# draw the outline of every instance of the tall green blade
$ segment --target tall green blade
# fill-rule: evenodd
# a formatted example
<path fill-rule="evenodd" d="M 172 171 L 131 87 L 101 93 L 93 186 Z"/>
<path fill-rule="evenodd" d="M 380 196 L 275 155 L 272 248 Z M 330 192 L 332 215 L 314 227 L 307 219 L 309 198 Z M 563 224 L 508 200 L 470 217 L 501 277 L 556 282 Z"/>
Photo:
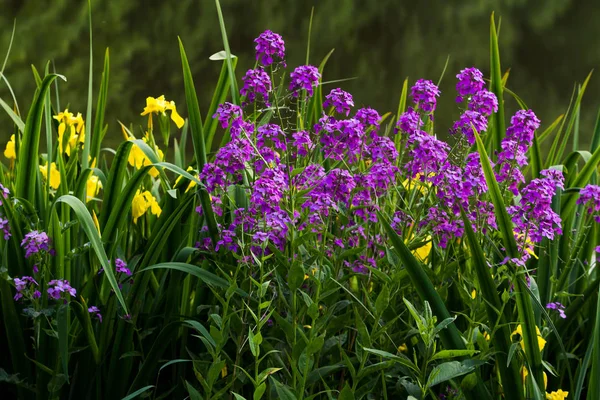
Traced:
<path fill-rule="evenodd" d="M 91 0 L 88 0 L 88 11 L 89 33 L 89 62 L 88 85 L 87 108 L 85 121 L 87 124 L 91 124 L 92 117 L 93 97 L 93 56 L 92 13 Z M 91 143 L 90 138 L 92 132 L 89 132 L 87 140 L 84 143 L 81 162 L 84 169 L 88 168 L 89 164 L 90 146 Z M 100 134 L 100 132 L 95 132 L 93 133 Z"/>
<path fill-rule="evenodd" d="M 589 389 L 587 395 L 587 400 L 595 400 L 600 398 L 600 378 L 600 292 L 599 290 L 596 309 L 596 313 L 594 330 L 592 335 L 594 346 L 593 344 L 592 368 L 589 383 Z"/>
<path fill-rule="evenodd" d="M 495 16 L 493 12 L 490 18 L 490 66 L 491 90 L 496 96 L 498 100 L 498 111 L 492 115 L 493 124 L 492 133 L 492 151 L 500 151 L 500 144 L 505 131 L 505 119 L 504 104 L 502 76 L 498 40 L 498 34 L 495 22 Z"/>
<path fill-rule="evenodd" d="M 213 117 L 217 109 L 218 105 L 223 103 L 227 97 L 227 93 L 230 87 L 231 81 L 229 77 L 229 71 L 227 63 L 223 63 L 219 78 L 213 95 L 209 109 L 204 122 L 204 129 L 206 141 L 206 146 L 207 152 L 211 153 L 215 134 L 218 126 L 218 120 Z M 238 59 L 238 58 L 232 55 L 232 66 L 235 71 Z M 228 138 L 224 138 L 225 142 L 229 140 Z M 228 130 L 225 135 L 229 134 Z"/>
<path fill-rule="evenodd" d="M 105 54 L 104 65 L 98 97 L 96 109 L 96 113 L 93 128 L 93 130 L 89 130 L 87 140 L 91 140 L 91 147 L 90 152 L 91 160 L 96 159 L 99 163 L 98 156 L 99 158 L 101 143 L 103 138 L 105 113 L 108 95 L 108 90 L 110 66 L 110 61 L 109 50 L 107 47 Z"/>
<path fill-rule="evenodd" d="M 226 61 L 229 72 L 230 86 L 231 93 L 232 103 L 238 105 L 240 104 L 238 90 L 233 68 L 231 51 L 230 50 L 226 29 L 222 12 L 219 0 L 215 0 L 215 3 L 217 10 L 219 22 L 222 38 L 223 43 L 226 54 Z"/>

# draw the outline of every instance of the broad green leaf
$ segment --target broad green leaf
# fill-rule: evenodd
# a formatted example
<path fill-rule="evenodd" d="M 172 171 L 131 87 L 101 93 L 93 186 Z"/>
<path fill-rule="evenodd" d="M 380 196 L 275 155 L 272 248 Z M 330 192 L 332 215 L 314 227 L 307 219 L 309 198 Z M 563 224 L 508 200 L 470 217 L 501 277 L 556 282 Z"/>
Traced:
<path fill-rule="evenodd" d="M 468 350 L 464 349 L 466 350 L 442 350 L 433 355 L 434 356 L 430 359 L 433 361 L 434 360 L 440 360 L 444 359 L 451 358 L 471 356 L 480 352 L 479 351 L 473 350 Z"/>
<path fill-rule="evenodd" d="M 474 371 L 478 367 L 484 364 L 486 362 L 479 360 L 465 360 L 461 362 L 455 361 L 445 362 L 434 367 L 429 376 L 427 384 L 428 387 L 432 387 L 440 383 L 442 383 Z"/>

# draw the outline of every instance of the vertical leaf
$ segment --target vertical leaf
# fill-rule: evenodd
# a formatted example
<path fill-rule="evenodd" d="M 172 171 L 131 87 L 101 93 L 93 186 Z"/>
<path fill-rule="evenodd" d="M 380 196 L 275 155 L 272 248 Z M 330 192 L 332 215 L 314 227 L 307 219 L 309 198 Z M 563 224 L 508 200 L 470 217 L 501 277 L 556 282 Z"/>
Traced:
<path fill-rule="evenodd" d="M 498 40 L 498 35 L 495 22 L 495 16 L 493 12 L 490 19 L 490 62 L 491 84 L 491 90 L 496 96 L 498 100 L 498 111 L 492 115 L 493 124 L 492 135 L 492 150 L 500 150 L 500 143 L 505 131 L 505 123 L 504 104 L 502 78 L 500 59 Z"/>
<path fill-rule="evenodd" d="M 92 160 L 99 158 L 101 144 L 104 134 L 104 120 L 108 94 L 108 89 L 110 66 L 109 50 L 107 47 L 105 54 L 104 65 L 98 97 L 96 109 L 96 113 L 93 128 L 93 130 L 89 129 L 87 140 L 91 140 L 91 144 L 90 155 Z M 90 121 L 86 121 L 86 123 L 90 123 Z"/>
<path fill-rule="evenodd" d="M 232 57 L 227 36 L 227 34 L 223 16 L 219 0 L 215 0 L 218 16 L 219 22 L 222 38 L 223 43 L 226 54 L 226 61 L 229 72 L 230 86 L 232 102 L 234 104 L 239 105 L 239 98 L 237 84 L 235 78 L 233 66 L 232 61 Z"/>

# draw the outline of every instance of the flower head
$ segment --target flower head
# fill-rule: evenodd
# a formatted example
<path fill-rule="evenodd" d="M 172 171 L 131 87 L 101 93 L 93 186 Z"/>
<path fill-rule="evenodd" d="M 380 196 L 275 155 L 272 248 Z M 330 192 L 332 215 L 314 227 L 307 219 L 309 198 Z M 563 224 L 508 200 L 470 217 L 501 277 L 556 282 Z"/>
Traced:
<path fill-rule="evenodd" d="M 228 102 L 219 105 L 213 117 L 213 118 L 217 118 L 222 128 L 225 129 L 229 126 L 230 121 L 235 118 L 242 116 L 242 109 L 238 106 Z"/>
<path fill-rule="evenodd" d="M 460 116 L 459 120 L 454 123 L 453 127 L 450 131 L 451 134 L 455 134 L 462 133 L 467 139 L 470 145 L 473 145 L 475 142 L 475 136 L 473 131 L 473 127 L 479 134 L 482 132 L 487 130 L 488 126 L 487 122 L 487 118 L 482 114 L 476 111 L 467 110 Z"/>
<path fill-rule="evenodd" d="M 52 280 L 48 283 L 49 287 L 47 290 L 50 299 L 60 300 L 64 293 L 65 302 L 68 296 L 72 297 L 76 297 L 76 289 L 70 286 L 70 283 L 66 280 Z"/>
<path fill-rule="evenodd" d="M 364 125 L 365 129 L 371 126 L 374 127 L 375 132 L 379 129 L 381 117 L 379 113 L 375 109 L 368 107 L 359 109 L 356 113 L 355 118 L 361 122 Z"/>
<path fill-rule="evenodd" d="M 411 95 L 415 104 L 419 110 L 427 113 L 431 113 L 435 110 L 437 101 L 436 97 L 440 97 L 440 91 L 436 85 L 432 81 L 423 79 L 419 79 L 411 89 Z"/>
<path fill-rule="evenodd" d="M 28 258 L 32 255 L 42 252 L 50 252 L 50 240 L 46 233 L 35 230 L 35 231 L 30 232 L 25 235 L 21 245 L 26 251 L 25 257 Z"/>
<path fill-rule="evenodd" d="M 30 276 L 25 276 L 13 279 L 15 285 L 16 293 L 14 297 L 15 301 L 19 300 L 24 297 L 31 298 L 35 299 L 41 297 L 41 293 L 36 289 L 39 285 L 35 279 Z"/>
<path fill-rule="evenodd" d="M 75 116 L 66 109 L 64 111 L 53 117 L 59 122 L 58 135 L 59 152 L 63 152 L 70 156 L 71 152 L 75 148 L 78 143 L 83 143 L 85 139 L 85 124 L 81 113 L 79 113 Z M 68 139 L 66 139 L 66 147 L 65 144 L 64 134 L 68 133 Z"/>
<path fill-rule="evenodd" d="M 285 67 L 284 57 L 285 59 L 285 43 L 280 35 L 269 30 L 266 30 L 257 37 L 254 41 L 256 44 L 256 59 L 264 66 L 270 66 L 274 61 L 274 56 L 278 57 L 282 62 Z"/>
<path fill-rule="evenodd" d="M 56 163 L 52 162 L 50 165 L 50 174 L 49 183 L 50 187 L 56 190 L 59 186 L 61 182 L 61 177 L 60 173 L 57 168 Z M 39 166 L 40 173 L 41 173 L 45 181 L 48 179 L 48 162 L 43 166 Z"/>
<path fill-rule="evenodd" d="M 102 187 L 102 183 L 99 178 L 98 176 L 92 174 L 88 178 L 86 184 L 86 202 L 88 202 L 92 200 L 95 196 L 97 196 L 100 191 Z"/>
<path fill-rule="evenodd" d="M 12 134 L 9 141 L 7 143 L 4 151 L 4 155 L 7 159 L 11 160 L 15 160 L 16 159 L 15 140 L 15 136 L 16 135 Z"/>
<path fill-rule="evenodd" d="M 423 126 L 423 122 L 418 112 L 416 112 L 411 106 L 405 112 L 401 114 L 396 125 L 395 132 L 397 134 L 399 130 L 410 135 L 419 130 Z"/>
<path fill-rule="evenodd" d="M 100 312 L 100 309 L 96 306 L 90 306 L 88 309 L 88 313 L 92 314 L 93 315 L 98 319 L 101 324 L 102 322 L 102 316 Z"/>
<path fill-rule="evenodd" d="M 490 116 L 493 112 L 497 112 L 498 108 L 498 100 L 495 94 L 485 89 L 482 89 L 473 95 L 470 100 L 468 106 L 469 110 L 473 110 L 486 116 Z"/>
<path fill-rule="evenodd" d="M 568 317 L 566 316 L 565 312 L 565 308 L 564 305 L 559 302 L 553 302 L 547 304 L 546 307 L 548 309 L 556 310 L 559 314 L 560 317 L 564 319 Z"/>
<path fill-rule="evenodd" d="M 512 332 L 511 337 L 513 340 L 518 338 L 518 339 L 523 350 L 525 350 L 525 345 L 523 339 L 522 341 L 523 335 L 522 324 L 519 324 L 516 329 Z M 541 333 L 538 327 L 536 326 L 537 337 L 539 350 L 542 351 L 545 346 L 546 342 L 544 338 L 541 335 Z"/>
<path fill-rule="evenodd" d="M 166 111 L 170 111 L 171 120 L 176 124 L 178 128 L 182 128 L 185 122 L 183 118 L 178 114 L 174 101 L 169 101 L 165 100 L 165 96 L 163 94 L 157 98 L 147 97 L 146 102 L 146 106 L 141 114 L 142 116 L 149 115 L 149 126 L 151 126 L 151 115 L 154 113 L 164 115 L 166 115 Z"/>
<path fill-rule="evenodd" d="M 554 391 L 550 393 L 546 393 L 546 399 L 549 400 L 566 400 L 568 396 L 569 392 L 564 391 L 561 389 L 557 390 L 559 391 Z"/>
<path fill-rule="evenodd" d="M 240 92 L 242 96 L 247 96 L 248 100 L 250 103 L 254 102 L 259 95 L 262 96 L 263 100 L 268 107 L 269 105 L 269 93 L 272 88 L 272 83 L 267 73 L 261 68 L 248 70 L 243 78 L 243 86 Z"/>
<path fill-rule="evenodd" d="M 115 268 L 116 272 L 120 273 L 124 273 L 125 275 L 130 276 L 132 275 L 131 270 L 127 267 L 127 263 L 121 259 L 116 257 L 115 262 Z"/>
<path fill-rule="evenodd" d="M 151 213 L 159 217 L 162 211 L 155 197 L 148 191 L 142 192 L 138 189 L 132 201 L 132 214 L 134 223 L 136 223 L 139 218 L 146 213 L 149 208 Z"/>
<path fill-rule="evenodd" d="M 333 106 L 338 114 L 345 113 L 347 117 L 350 113 L 350 109 L 354 106 L 353 98 L 351 94 L 339 88 L 335 88 L 337 89 L 332 89 L 330 93 L 326 95 L 326 99 L 323 104 L 324 108 L 331 106 Z"/>
<path fill-rule="evenodd" d="M 462 102 L 464 97 L 476 94 L 481 90 L 482 90 L 485 84 L 481 71 L 474 67 L 461 70 L 459 74 L 455 75 L 458 80 L 456 85 L 456 89 L 458 93 L 458 97 L 456 99 L 457 102 Z"/>
<path fill-rule="evenodd" d="M 589 214 L 600 211 L 600 186 L 594 185 L 589 184 L 580 190 L 579 197 L 576 204 L 582 204 L 586 206 Z"/>
<path fill-rule="evenodd" d="M 8 240 L 12 235 L 11 235 L 9 223 L 8 219 L 1 217 L 0 218 L 0 230 L 2 230 L 4 234 L 4 240 Z"/>
<path fill-rule="evenodd" d="M 298 67 L 292 72 L 290 74 L 290 84 L 289 89 L 294 97 L 298 97 L 300 90 L 305 89 L 309 97 L 312 97 L 314 93 L 314 89 L 318 84 L 321 75 L 318 71 L 317 67 L 310 65 L 304 65 Z"/>

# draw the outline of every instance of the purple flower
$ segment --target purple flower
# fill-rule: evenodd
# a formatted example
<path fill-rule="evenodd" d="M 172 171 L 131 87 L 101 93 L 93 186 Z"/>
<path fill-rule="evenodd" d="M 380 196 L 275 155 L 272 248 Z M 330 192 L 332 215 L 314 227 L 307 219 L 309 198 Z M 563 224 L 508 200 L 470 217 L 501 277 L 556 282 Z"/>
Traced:
<path fill-rule="evenodd" d="M 3 204 L 2 198 L 7 199 L 10 193 L 10 191 L 5 187 L 1 184 L 0 185 L 0 206 L 4 205 Z"/>
<path fill-rule="evenodd" d="M 298 67 L 292 72 L 290 74 L 290 84 L 289 89 L 294 97 L 298 97 L 299 91 L 303 89 L 306 90 L 309 97 L 312 97 L 314 93 L 314 89 L 318 84 L 321 74 L 319 73 L 317 68 L 311 65 L 304 65 Z"/>
<path fill-rule="evenodd" d="M 389 137 L 385 136 L 375 136 L 372 141 L 367 147 L 367 150 L 370 154 L 370 156 L 373 161 L 377 160 L 391 162 L 396 160 L 398 156 L 398 152 L 393 141 Z"/>
<path fill-rule="evenodd" d="M 423 79 L 419 79 L 411 89 L 411 96 L 417 108 L 421 110 L 426 113 L 430 113 L 435 110 L 437 101 L 436 97 L 440 97 L 440 91 L 436 85 L 432 81 Z"/>
<path fill-rule="evenodd" d="M 419 113 L 417 113 L 411 106 L 405 112 L 401 114 L 396 125 L 395 132 L 396 134 L 400 130 L 411 135 L 416 131 L 417 131 L 423 126 L 423 122 L 420 117 Z"/>
<path fill-rule="evenodd" d="M 94 306 L 90 306 L 88 309 L 88 312 L 93 315 L 98 319 L 101 324 L 102 322 L 102 316 L 98 307 Z"/>
<path fill-rule="evenodd" d="M 459 74 L 455 75 L 458 80 L 456 85 L 456 89 L 459 95 L 456 99 L 457 102 L 462 102 L 464 97 L 467 96 L 473 95 L 477 93 L 482 90 L 485 84 L 481 71 L 474 67 L 461 70 Z"/>
<path fill-rule="evenodd" d="M 473 95 L 470 100 L 468 105 L 468 109 L 482 114 L 486 116 L 490 116 L 493 112 L 497 112 L 498 108 L 498 102 L 497 98 L 495 94 L 485 89 L 482 89 Z"/>
<path fill-rule="evenodd" d="M 350 162 L 355 162 L 362 149 L 364 134 L 364 126 L 356 118 L 350 118 L 352 119 L 336 121 L 331 131 L 324 130 L 320 141 L 323 146 L 324 157 L 336 160 L 342 160 L 346 152 L 350 157 Z"/>
<path fill-rule="evenodd" d="M 242 96 L 247 96 L 249 102 L 252 103 L 259 95 L 263 97 L 263 100 L 268 107 L 269 105 L 268 99 L 272 86 L 271 81 L 267 73 L 261 68 L 248 70 L 243 79 L 243 86 L 240 92 Z"/>
<path fill-rule="evenodd" d="M 203 168 L 202 172 L 200 174 L 200 178 L 205 184 L 207 189 L 210 193 L 214 192 L 217 187 L 223 187 L 225 183 L 225 174 L 218 166 L 213 163 L 206 163 Z"/>
<path fill-rule="evenodd" d="M 358 257 L 360 258 L 352 262 L 344 261 L 344 264 L 348 267 L 352 268 L 353 272 L 362 274 L 366 274 L 370 271 L 368 267 L 376 268 L 376 262 L 374 258 L 363 256 Z"/>
<path fill-rule="evenodd" d="M 273 56 L 279 57 L 285 67 L 284 57 L 285 59 L 285 43 L 280 35 L 269 30 L 267 30 L 260 34 L 254 41 L 256 44 L 255 51 L 256 49 L 256 58 L 262 65 L 267 66 L 271 65 L 274 61 Z"/>
<path fill-rule="evenodd" d="M 473 131 L 473 127 L 479 134 L 482 132 L 487 130 L 487 118 L 479 112 L 470 110 L 466 110 L 460 117 L 459 120 L 454 123 L 453 127 L 450 131 L 451 134 L 456 134 L 461 133 L 465 135 L 470 145 L 473 145 L 475 142 L 475 136 Z"/>
<path fill-rule="evenodd" d="M 559 302 L 558 302 L 547 303 L 546 308 L 549 309 L 556 310 L 559 314 L 560 318 L 566 319 L 567 317 L 565 313 L 565 307 Z"/>
<path fill-rule="evenodd" d="M 507 128 L 506 137 L 507 140 L 515 140 L 524 154 L 530 146 L 533 139 L 534 133 L 540 126 L 540 121 L 532 110 L 518 110 L 511 119 L 511 125 Z"/>
<path fill-rule="evenodd" d="M 76 297 L 76 290 L 71 286 L 67 280 L 52 280 L 48 283 L 49 287 L 47 290 L 50 299 L 58 300 L 61 299 L 62 294 L 65 293 L 65 302 L 67 295 L 72 297 Z"/>
<path fill-rule="evenodd" d="M 600 246 L 597 246 L 595 249 L 596 253 L 599 253 L 600 255 Z"/>
<path fill-rule="evenodd" d="M 379 122 L 381 120 L 381 116 L 379 114 L 376 110 L 369 107 L 365 107 L 367 108 L 362 108 L 357 111 L 355 117 L 358 120 L 367 128 L 370 126 L 374 127 L 374 131 L 378 130 L 380 125 Z"/>
<path fill-rule="evenodd" d="M 331 106 L 333 106 L 338 113 L 344 113 L 348 116 L 352 107 L 354 107 L 354 104 L 352 96 L 350 93 L 346 92 L 339 88 L 337 88 L 332 90 L 326 97 L 326 99 L 323 104 L 324 108 Z"/>
<path fill-rule="evenodd" d="M 431 174 L 437 174 L 445 164 L 447 160 L 450 148 L 447 144 L 428 134 L 424 134 L 415 141 L 415 147 L 408 152 L 411 155 L 412 159 L 404 165 L 409 172 L 411 177 L 414 178 L 419 174 L 427 178 Z"/>
<path fill-rule="evenodd" d="M 337 168 L 329 171 L 322 181 L 322 188 L 324 192 L 328 193 L 335 202 L 341 202 L 347 205 L 350 199 L 350 194 L 356 185 L 352 175 L 349 171 Z"/>
<path fill-rule="evenodd" d="M 4 240 L 8 240 L 11 236 L 10 228 L 8 219 L 1 217 L 0 218 L 0 228 L 4 233 Z"/>
<path fill-rule="evenodd" d="M 231 225 L 230 229 L 223 229 L 221 232 L 221 237 L 214 249 L 218 252 L 221 247 L 223 247 L 230 251 L 236 252 L 240 249 L 236 242 L 235 225 Z"/>
<path fill-rule="evenodd" d="M 279 125 L 273 124 L 266 124 L 258 127 L 257 140 L 256 144 L 259 149 L 265 146 L 265 139 L 270 139 L 276 148 L 285 152 L 287 148 L 285 141 L 285 135 L 282 129 Z"/>
<path fill-rule="evenodd" d="M 420 228 L 429 225 L 431 228 L 433 233 L 439 237 L 439 246 L 442 248 L 446 248 L 449 240 L 453 237 L 458 238 L 462 236 L 464 232 L 463 220 L 451 218 L 443 209 L 432 207 L 429 210 L 424 220 L 419 223 Z"/>
<path fill-rule="evenodd" d="M 590 214 L 600 211 L 600 186 L 594 185 L 589 184 L 580 190 L 579 197 L 576 204 L 582 204 L 588 207 L 586 211 Z"/>
<path fill-rule="evenodd" d="M 292 134 L 293 141 L 293 145 L 297 148 L 297 154 L 302 157 L 307 156 L 309 151 L 310 151 L 314 148 L 314 144 L 311 139 L 308 131 L 299 131 Z"/>
<path fill-rule="evenodd" d="M 24 276 L 20 278 L 14 278 L 13 280 L 15 285 L 16 293 L 13 300 L 17 301 L 26 296 L 30 295 L 34 298 L 39 298 L 41 295 L 39 291 L 35 287 L 39 286 L 36 280 L 30 276 Z M 31 292 L 32 288 L 35 291 Z"/>
<path fill-rule="evenodd" d="M 480 159 L 479 153 L 473 152 L 468 155 L 466 159 L 466 163 L 463 176 L 464 180 L 466 186 L 472 190 L 475 194 L 480 195 L 488 191 L 487 185 L 481 164 Z"/>
<path fill-rule="evenodd" d="M 32 255 L 38 253 L 42 251 L 50 252 L 50 240 L 46 233 L 35 230 L 35 231 L 30 232 L 25 235 L 21 245 L 26 251 L 25 257 L 28 258 Z"/>
<path fill-rule="evenodd" d="M 242 109 L 238 106 L 228 102 L 219 105 L 213 117 L 213 118 L 217 118 L 222 128 L 227 128 L 231 120 L 242 116 Z"/>
<path fill-rule="evenodd" d="M 120 273 L 124 273 L 128 276 L 131 276 L 132 274 L 129 268 L 127 268 L 127 265 L 125 261 L 124 261 L 119 258 L 118 258 L 116 259 L 115 260 L 115 268 L 116 272 Z"/>

